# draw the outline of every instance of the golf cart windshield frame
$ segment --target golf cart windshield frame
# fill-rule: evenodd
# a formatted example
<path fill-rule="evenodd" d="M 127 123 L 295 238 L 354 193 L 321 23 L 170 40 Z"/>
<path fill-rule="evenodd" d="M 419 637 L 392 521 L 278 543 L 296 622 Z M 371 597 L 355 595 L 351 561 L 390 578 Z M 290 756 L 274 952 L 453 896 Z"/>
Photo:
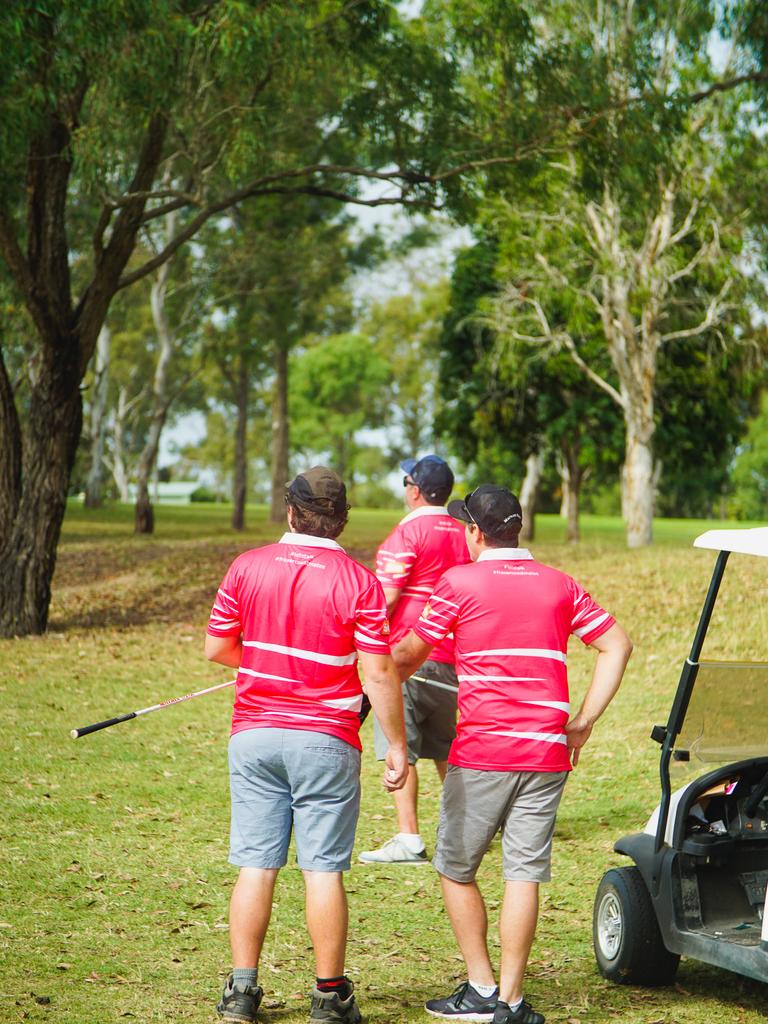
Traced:
<path fill-rule="evenodd" d="M 689 655 L 684 662 L 674 701 L 665 727 L 657 725 L 650 735 L 662 745 L 660 764 L 661 799 L 654 850 L 659 853 L 664 843 L 672 790 L 669 769 L 675 742 L 682 727 L 696 680 L 699 659 L 730 552 L 722 549 L 718 555 Z"/>

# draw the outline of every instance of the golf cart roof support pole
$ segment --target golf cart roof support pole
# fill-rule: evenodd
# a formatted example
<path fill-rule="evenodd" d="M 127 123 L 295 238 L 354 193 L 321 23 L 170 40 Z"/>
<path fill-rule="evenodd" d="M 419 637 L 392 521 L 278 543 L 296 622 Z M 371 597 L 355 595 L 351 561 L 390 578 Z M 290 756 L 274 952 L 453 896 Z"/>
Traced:
<path fill-rule="evenodd" d="M 666 734 L 663 742 L 660 763 L 661 799 L 654 851 L 659 852 L 664 844 L 671 794 L 669 767 L 674 745 L 683 723 L 697 676 L 699 660 L 729 554 L 729 551 L 720 551 L 718 555 L 702 609 L 697 629 L 692 644 L 690 653 L 683 666 L 675 697 L 666 727 Z"/>

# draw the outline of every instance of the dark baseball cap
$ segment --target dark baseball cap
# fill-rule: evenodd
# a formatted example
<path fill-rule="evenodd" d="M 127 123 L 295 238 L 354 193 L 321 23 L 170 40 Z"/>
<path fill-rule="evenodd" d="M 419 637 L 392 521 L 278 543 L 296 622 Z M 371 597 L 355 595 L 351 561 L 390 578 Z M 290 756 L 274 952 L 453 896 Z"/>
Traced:
<path fill-rule="evenodd" d="M 470 493 L 462 500 L 451 501 L 447 507 L 448 513 L 454 518 L 465 523 L 474 523 L 485 534 L 491 537 L 504 536 L 511 525 L 517 522 L 522 523 L 522 511 L 518 498 L 505 488 L 490 484 L 483 484 Z"/>
<path fill-rule="evenodd" d="M 287 486 L 286 501 L 311 511 L 326 515 L 341 515 L 349 509 L 346 498 L 346 489 L 343 481 L 333 470 L 320 466 L 315 466 L 299 475 Z"/>
<path fill-rule="evenodd" d="M 444 501 L 450 494 L 454 484 L 454 475 L 447 463 L 437 455 L 431 454 L 418 459 L 409 458 L 400 463 L 401 468 L 414 482 L 421 490 L 427 499 L 431 501 Z"/>

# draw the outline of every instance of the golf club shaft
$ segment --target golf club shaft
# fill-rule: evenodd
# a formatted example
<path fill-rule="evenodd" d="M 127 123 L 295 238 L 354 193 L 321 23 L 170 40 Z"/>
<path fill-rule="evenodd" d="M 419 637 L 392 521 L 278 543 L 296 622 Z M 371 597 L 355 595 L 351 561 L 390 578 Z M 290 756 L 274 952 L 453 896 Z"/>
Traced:
<path fill-rule="evenodd" d="M 79 738 L 112 726 L 161 709 L 179 703 L 234 685 L 237 680 L 233 679 L 229 681 L 198 691 L 181 696 L 141 709 L 80 728 L 71 730 L 70 734 L 73 739 Z"/>

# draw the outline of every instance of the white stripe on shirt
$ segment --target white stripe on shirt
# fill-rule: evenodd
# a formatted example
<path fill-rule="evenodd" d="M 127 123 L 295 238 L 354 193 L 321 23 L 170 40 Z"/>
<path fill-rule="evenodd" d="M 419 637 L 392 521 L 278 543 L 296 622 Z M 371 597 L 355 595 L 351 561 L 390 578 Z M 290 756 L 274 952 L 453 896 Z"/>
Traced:
<path fill-rule="evenodd" d="M 522 682 L 547 682 L 544 677 L 526 677 L 506 675 L 485 675 L 481 674 L 473 675 L 465 675 L 459 674 L 458 679 L 462 681 L 499 681 Z"/>
<path fill-rule="evenodd" d="M 344 656 L 336 656 L 275 644 L 270 644 L 257 641 L 247 641 L 243 640 L 243 647 L 254 647 L 258 649 L 300 658 L 322 664 L 334 666 L 341 666 L 354 664 L 357 660 L 357 652 Z"/>
<path fill-rule="evenodd" d="M 356 713 L 361 711 L 363 698 L 361 693 L 355 696 L 347 698 L 325 699 L 320 701 L 323 705 L 336 708 L 342 710 L 348 710 Z"/>
<path fill-rule="evenodd" d="M 542 700 L 535 700 L 531 699 L 525 700 L 519 699 L 516 703 L 528 704 L 556 709 L 568 714 L 570 713 L 570 703 L 566 702 Z"/>
<path fill-rule="evenodd" d="M 559 661 L 563 663 L 567 663 L 567 656 L 561 651 L 546 649 L 522 648 L 512 648 L 510 649 L 492 649 L 467 652 L 465 658 L 492 656 L 511 656 L 545 658 Z"/>
<path fill-rule="evenodd" d="M 380 646 L 389 651 L 389 645 L 387 642 L 357 630 L 353 634 L 354 641 Z"/>
<path fill-rule="evenodd" d="M 508 730 L 483 730 L 494 735 L 501 735 L 513 738 L 524 739 L 567 745 L 567 739 L 565 735 L 560 733 L 555 734 L 536 732 L 528 732 Z"/>
<path fill-rule="evenodd" d="M 302 684 L 302 680 L 289 677 L 285 677 L 274 674 L 261 672 L 241 666 L 238 671 L 241 673 L 258 678 L 270 679 L 283 682 Z"/>
<path fill-rule="evenodd" d="M 604 613 L 603 615 L 599 616 L 591 622 L 584 626 L 577 629 L 573 630 L 573 634 L 580 638 L 604 622 L 610 617 L 608 613 Z"/>

